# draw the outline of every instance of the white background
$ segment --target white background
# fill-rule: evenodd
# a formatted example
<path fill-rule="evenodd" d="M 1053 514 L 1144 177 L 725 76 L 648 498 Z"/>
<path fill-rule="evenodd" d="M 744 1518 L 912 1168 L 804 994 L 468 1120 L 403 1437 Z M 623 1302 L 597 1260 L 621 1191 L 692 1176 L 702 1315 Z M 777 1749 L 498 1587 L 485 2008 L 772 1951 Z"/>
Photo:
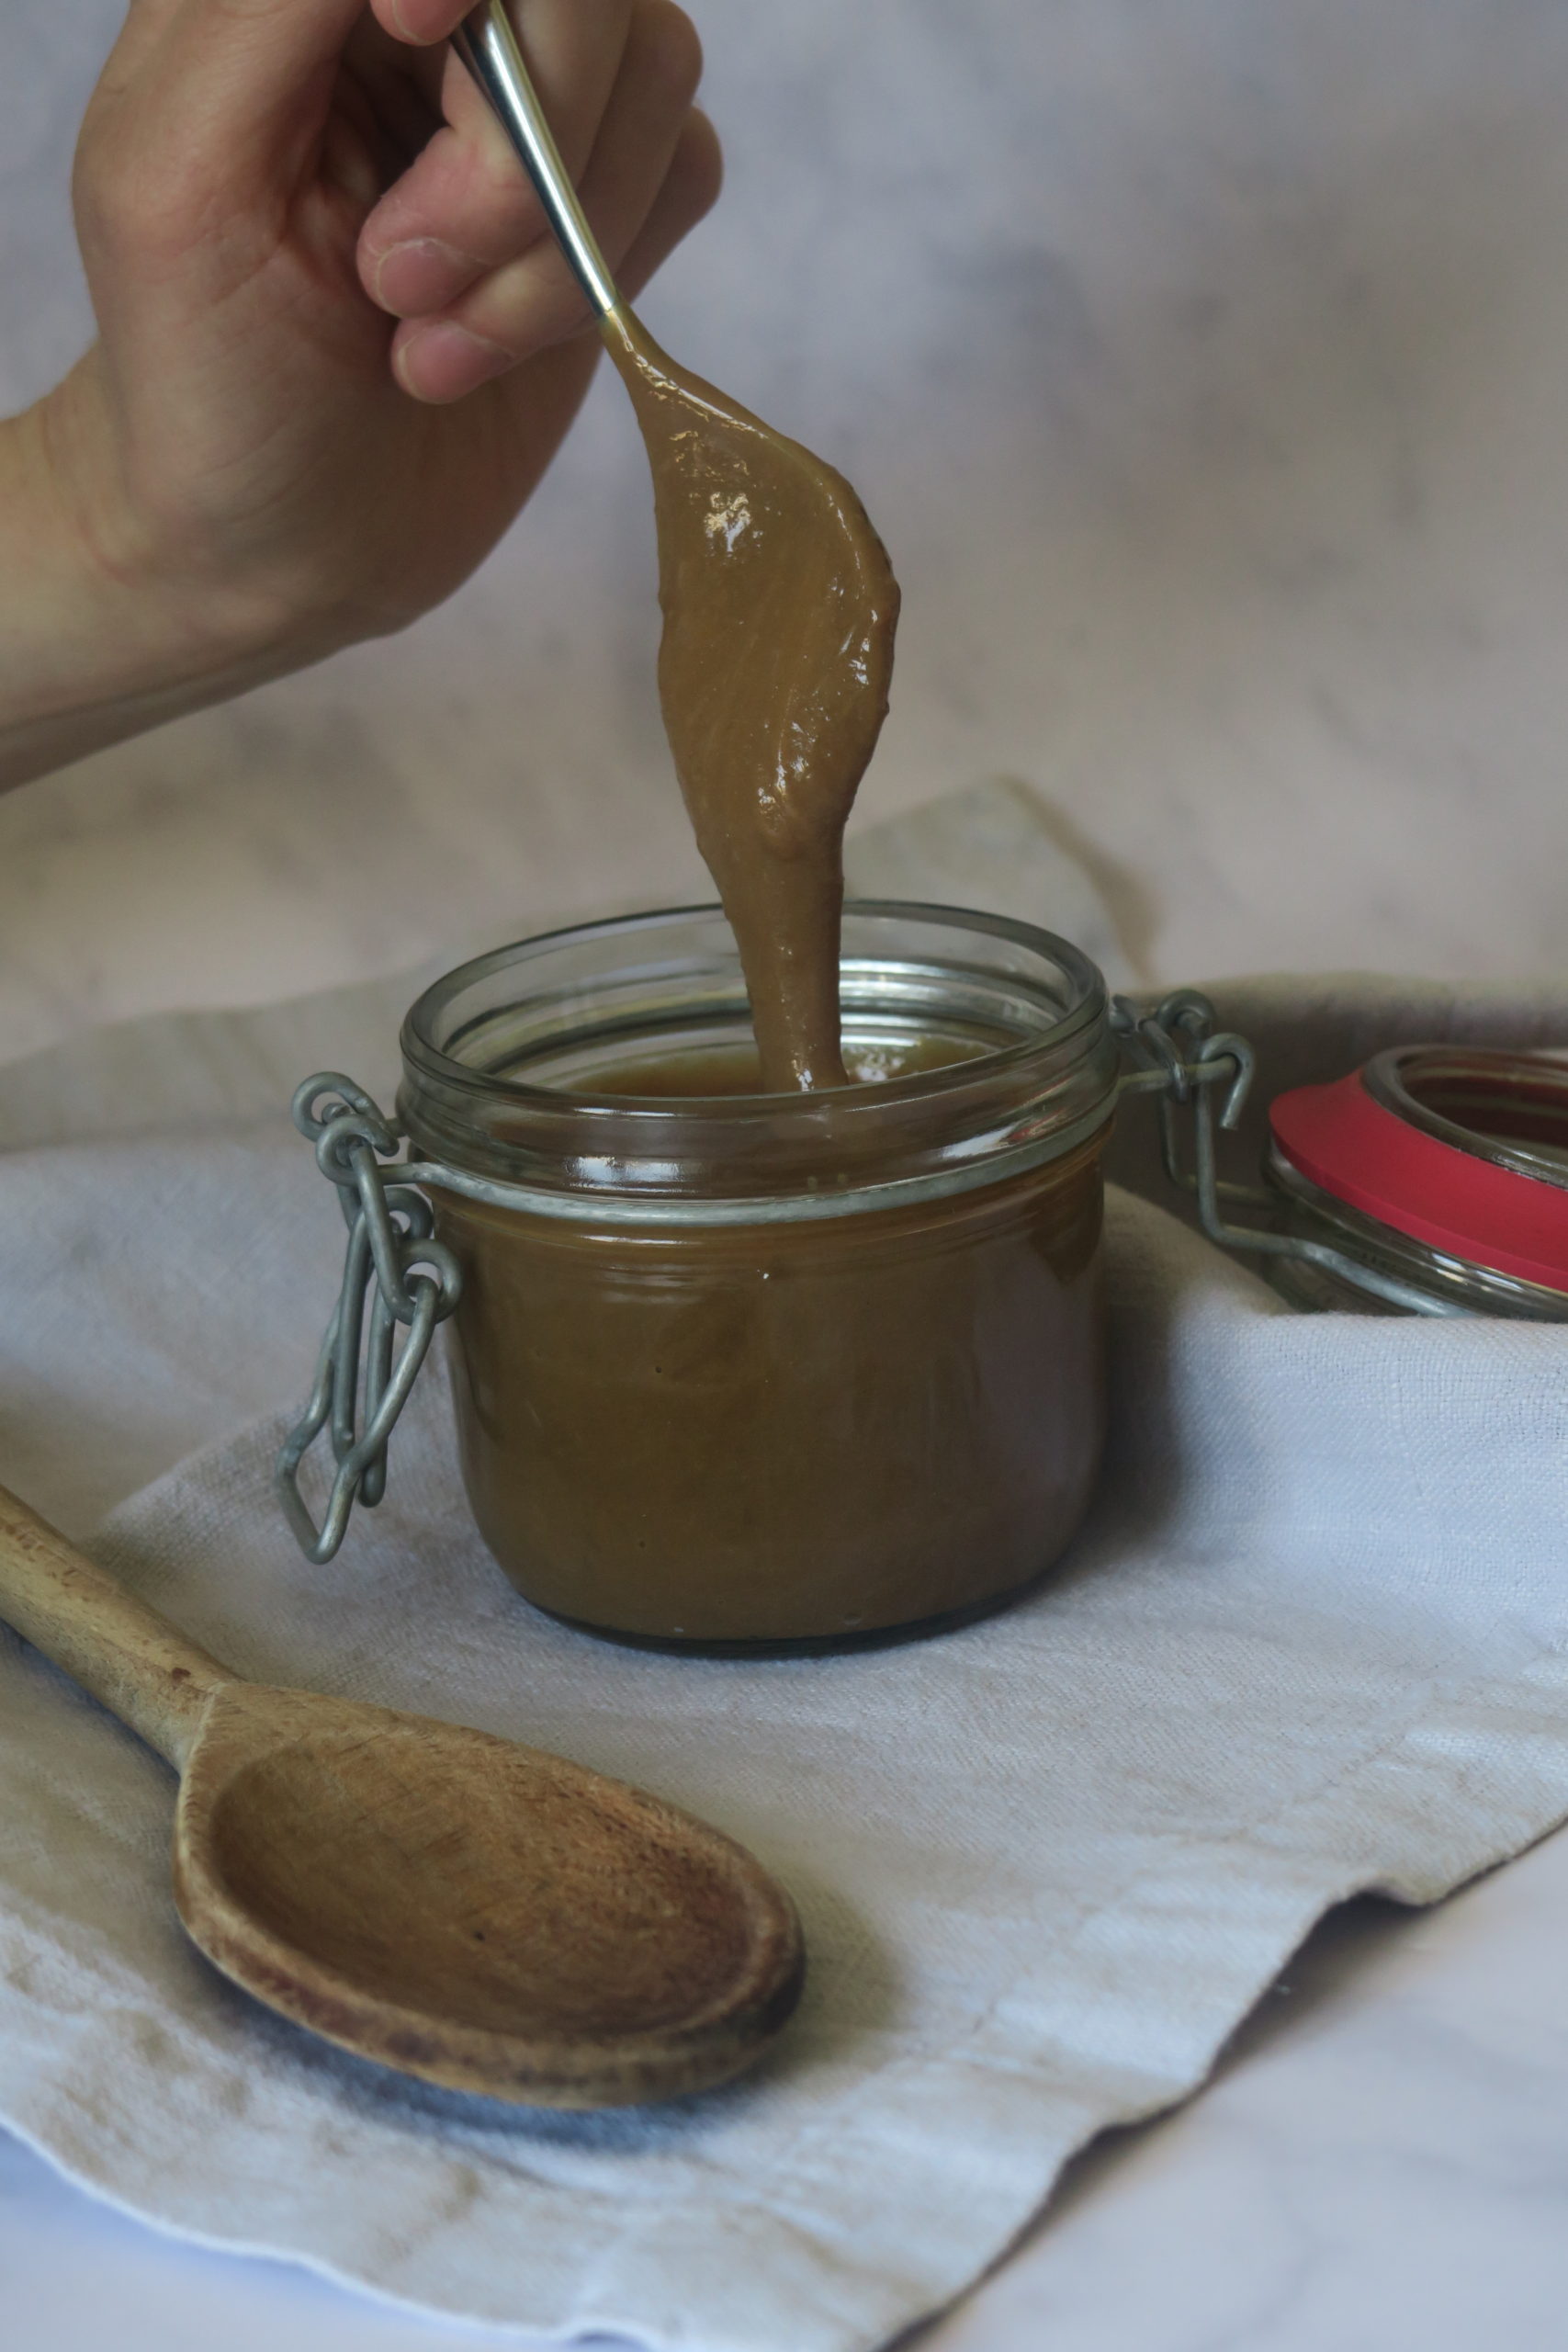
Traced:
<path fill-rule="evenodd" d="M 1537 969 L 1556 956 L 1568 887 L 1562 634 L 1568 616 L 1568 16 L 1547 0 L 712 0 L 699 6 L 731 178 L 724 201 L 644 305 L 671 347 L 840 462 L 862 488 L 907 591 L 894 712 L 863 804 L 879 815 L 997 771 L 1031 780 L 1114 890 L 1134 953 L 1161 975 L 1331 964 L 1497 973 Z M 416 631 L 107 755 L 0 803 L 0 1041 L 17 1053 L 85 1020 L 176 1001 L 240 1001 L 413 962 L 456 935 L 606 896 L 650 900 L 701 887 L 660 743 L 650 677 L 656 628 L 646 473 L 620 389 L 608 379 L 537 505 L 468 592 Z M 68 361 L 87 330 L 64 193 L 73 127 L 119 0 L 6 0 L 0 99 L 0 399 L 25 400 Z"/>

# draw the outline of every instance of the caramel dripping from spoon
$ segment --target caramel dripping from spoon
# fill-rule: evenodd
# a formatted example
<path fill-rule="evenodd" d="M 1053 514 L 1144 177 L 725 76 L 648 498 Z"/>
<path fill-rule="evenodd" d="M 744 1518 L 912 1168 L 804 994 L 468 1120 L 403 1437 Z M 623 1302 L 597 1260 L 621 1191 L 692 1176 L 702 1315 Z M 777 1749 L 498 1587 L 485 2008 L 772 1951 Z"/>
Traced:
<path fill-rule="evenodd" d="M 630 394 L 653 469 L 664 626 L 659 676 L 666 728 L 693 828 L 737 938 L 766 1089 L 778 1091 L 847 1084 L 840 1049 L 839 962 L 844 823 L 886 715 L 899 595 L 886 552 L 852 486 L 831 467 L 668 357 L 621 300 L 560 157 L 502 0 L 482 0 L 454 34 L 454 47 L 493 109 L 534 185 L 551 227 L 599 320 L 604 339 Z"/>

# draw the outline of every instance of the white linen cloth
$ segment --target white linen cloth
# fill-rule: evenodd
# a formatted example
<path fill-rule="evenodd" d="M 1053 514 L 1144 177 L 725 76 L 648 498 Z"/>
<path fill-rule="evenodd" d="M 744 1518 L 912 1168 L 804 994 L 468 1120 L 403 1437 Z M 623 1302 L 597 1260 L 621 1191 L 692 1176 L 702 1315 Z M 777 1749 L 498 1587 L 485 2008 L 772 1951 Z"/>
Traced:
<path fill-rule="evenodd" d="M 1109 1208 L 1113 1435 L 1099 1505 L 1059 1577 L 1009 1614 L 928 1645 L 820 1661 L 710 1662 L 617 1651 L 534 1615 L 506 1587 L 466 1521 L 439 1374 L 428 1373 L 394 1442 L 389 1498 L 322 1571 L 299 1560 L 270 1499 L 269 1464 L 284 1422 L 304 1389 L 342 1229 L 307 1149 L 268 1108 L 311 1066 L 344 1063 L 384 1090 L 402 984 L 265 1012 L 149 1023 L 0 1075 L 0 1476 L 74 1528 L 194 1442 L 202 1449 L 115 1510 L 92 1547 L 144 1596 L 241 1671 L 479 1724 L 647 1784 L 742 1838 L 795 1892 L 812 1954 L 804 2010 L 768 2064 L 733 2087 L 653 2111 L 565 2119 L 435 2093 L 341 2057 L 235 1992 L 184 1942 L 167 1890 L 171 1776 L 137 1741 L 8 1634 L 0 1649 L 0 2120 L 117 2206 L 202 2243 L 286 2256 L 386 2296 L 553 2338 L 607 2329 L 682 2352 L 850 2352 L 943 2304 L 1004 2251 L 1085 2138 L 1182 2098 L 1318 1914 L 1359 1888 L 1424 1903 L 1543 1833 L 1568 1813 L 1568 1598 L 1560 1566 L 1568 1479 L 1568 1330 L 1294 1314 L 1158 1206 L 1117 1190 Z M 1382 983 L 1227 988 L 1221 1005 L 1292 1080 L 1412 1031 L 1568 1037 L 1568 995 L 1484 1001 Z M 952 897 L 987 896 L 934 817 Z M 1139 1182 L 1135 1105 L 1121 1163 Z"/>

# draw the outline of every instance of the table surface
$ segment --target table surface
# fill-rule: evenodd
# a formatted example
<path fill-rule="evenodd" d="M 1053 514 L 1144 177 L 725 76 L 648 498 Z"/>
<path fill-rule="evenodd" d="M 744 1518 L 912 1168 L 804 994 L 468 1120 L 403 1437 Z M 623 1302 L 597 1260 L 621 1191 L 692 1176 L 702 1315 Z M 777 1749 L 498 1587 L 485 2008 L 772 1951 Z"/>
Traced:
<path fill-rule="evenodd" d="M 1236 2037 L 1207 2091 L 1156 2124 L 1103 2136 L 1071 2169 L 1045 2218 L 988 2282 L 917 2340 L 923 2352 L 1381 2352 L 1418 2344 L 1424 2352 L 1472 2352 L 1501 2342 L 1512 2352 L 1558 2352 L 1568 2302 L 1568 2044 L 1560 1957 L 1568 1930 L 1568 1833 L 1426 1912 L 1361 1900 L 1325 1920 Z M 14 2141 L 0 2136 L 0 2267 L 7 2352 L 103 2352 L 107 2312 L 119 2352 L 412 2352 L 517 2343 L 517 2337 L 393 2311 L 286 2266 L 213 2254 L 166 2239 L 95 2204 Z"/>

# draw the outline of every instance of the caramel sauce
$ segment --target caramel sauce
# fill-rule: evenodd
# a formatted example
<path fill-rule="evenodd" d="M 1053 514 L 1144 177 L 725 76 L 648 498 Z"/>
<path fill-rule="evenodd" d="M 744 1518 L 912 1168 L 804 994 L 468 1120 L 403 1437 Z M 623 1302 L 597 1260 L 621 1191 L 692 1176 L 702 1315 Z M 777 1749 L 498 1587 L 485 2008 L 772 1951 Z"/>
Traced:
<path fill-rule="evenodd" d="M 439 1229 L 465 1267 L 455 1386 L 465 1476 L 479 1528 L 498 1561 L 531 1601 L 593 1630 L 688 1645 L 827 1643 L 952 1620 L 1000 1603 L 1049 1566 L 1083 1515 L 1103 1439 L 1098 1246 L 1101 1197 L 1099 1138 L 1023 1176 L 917 1204 L 795 1223 L 659 1228 L 558 1220 L 444 1197 Z"/>
<path fill-rule="evenodd" d="M 659 676 L 664 721 L 687 811 L 738 942 L 767 1091 L 846 1083 L 840 1050 L 839 950 L 844 824 L 886 713 L 899 595 L 886 552 L 852 486 L 832 467 L 669 358 L 625 306 L 604 322 L 604 337 L 631 398 L 653 473 L 663 628 Z"/>
<path fill-rule="evenodd" d="M 439 1229 L 465 1268 L 454 1373 L 465 1476 L 480 1532 L 518 1588 L 543 1608 L 602 1633 L 683 1645 L 824 1644 L 942 1623 L 999 1603 L 1050 1566 L 1082 1516 L 1102 1442 L 1100 1135 L 1042 1168 L 899 1204 L 748 1219 L 630 1224 L 584 1212 L 569 1219 L 443 1196 Z M 755 1044 L 647 1045 L 584 1066 L 570 1083 L 585 1093 L 666 1103 L 874 1085 L 977 1058 L 986 1043 L 937 1035 L 841 1046 L 839 987 L 843 825 L 886 714 L 898 596 L 886 553 L 852 488 L 833 469 L 672 362 L 624 308 L 604 328 L 642 429 L 653 476 L 664 624 L 659 673 L 664 718 L 684 799 L 735 936 L 750 997 Z M 846 1148 L 813 1184 L 874 1187 L 883 1170 L 852 1153 Z M 884 1163 L 897 1151 L 879 1123 L 868 1141 Z"/>
<path fill-rule="evenodd" d="M 593 1093 L 673 1101 L 755 1096 L 767 1092 L 758 1046 L 749 1041 L 635 1054 L 622 1059 L 595 1066 L 581 1084 Z M 987 1042 L 932 1035 L 895 1036 L 874 1044 L 856 1041 L 844 1049 L 845 1083 L 854 1085 L 887 1083 L 978 1059 L 992 1048 Z"/>

